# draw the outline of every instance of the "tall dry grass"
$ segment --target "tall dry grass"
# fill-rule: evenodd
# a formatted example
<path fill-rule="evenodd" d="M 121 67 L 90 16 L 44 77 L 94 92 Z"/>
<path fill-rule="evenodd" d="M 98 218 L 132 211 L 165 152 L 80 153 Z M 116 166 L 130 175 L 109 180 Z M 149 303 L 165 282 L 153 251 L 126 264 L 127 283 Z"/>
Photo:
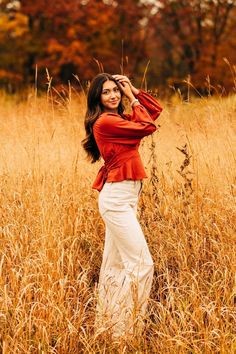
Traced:
<path fill-rule="evenodd" d="M 44 96 L 38 97 L 33 93 L 29 93 L 26 100 L 0 93 L 1 128 L 0 133 L 0 245 L 0 348 L 2 353 L 207 353 L 236 353 L 236 295 L 235 272 L 236 258 L 235 219 L 235 133 L 233 125 L 236 113 L 236 98 L 204 98 L 186 102 L 175 98 L 163 104 L 165 109 L 159 120 L 160 131 L 142 141 L 141 152 L 149 177 L 145 182 L 139 205 L 139 217 L 155 263 L 155 274 L 144 335 L 133 338 L 132 342 L 113 343 L 107 334 L 96 337 L 93 331 L 94 312 L 96 301 L 96 288 L 104 243 L 104 225 L 98 211 L 97 202 L 98 193 L 90 188 L 100 164 L 90 165 L 86 160 L 80 142 L 84 136 L 83 117 L 85 107 L 83 95 L 67 94 L 62 97 L 57 95 L 52 102 L 50 92 Z"/>

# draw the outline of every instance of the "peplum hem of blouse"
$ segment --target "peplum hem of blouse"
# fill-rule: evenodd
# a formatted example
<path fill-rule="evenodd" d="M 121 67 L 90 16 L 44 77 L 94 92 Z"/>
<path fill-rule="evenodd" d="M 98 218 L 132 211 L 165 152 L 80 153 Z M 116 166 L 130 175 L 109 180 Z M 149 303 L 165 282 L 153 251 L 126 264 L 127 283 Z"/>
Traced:
<path fill-rule="evenodd" d="M 147 178 L 147 175 L 144 168 L 140 158 L 136 157 L 137 158 L 133 158 L 129 159 L 120 166 L 116 168 L 108 170 L 107 172 L 107 170 L 104 164 L 100 169 L 94 182 L 92 186 L 92 188 L 97 190 L 100 192 L 102 189 L 105 182 L 118 182 L 129 179 L 134 180 L 142 180 L 143 178 Z"/>

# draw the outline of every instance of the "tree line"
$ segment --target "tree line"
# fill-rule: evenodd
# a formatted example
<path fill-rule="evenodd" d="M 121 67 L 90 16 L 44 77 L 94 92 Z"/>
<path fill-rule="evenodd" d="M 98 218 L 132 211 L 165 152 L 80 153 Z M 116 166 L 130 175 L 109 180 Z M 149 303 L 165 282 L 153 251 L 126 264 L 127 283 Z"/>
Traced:
<path fill-rule="evenodd" d="M 35 82 L 36 72 L 39 87 L 46 84 L 46 67 L 55 85 L 71 82 L 76 78 L 83 82 L 91 79 L 98 71 L 121 72 L 130 76 L 152 88 L 165 87 L 176 89 L 191 82 L 197 90 L 204 92 L 213 88 L 220 91 L 230 91 L 235 87 L 236 39 L 236 0 L 161 0 L 157 1 L 145 0 L 59 0 L 55 1 L 37 0 L 0 0 L 0 87 L 20 88 Z"/>

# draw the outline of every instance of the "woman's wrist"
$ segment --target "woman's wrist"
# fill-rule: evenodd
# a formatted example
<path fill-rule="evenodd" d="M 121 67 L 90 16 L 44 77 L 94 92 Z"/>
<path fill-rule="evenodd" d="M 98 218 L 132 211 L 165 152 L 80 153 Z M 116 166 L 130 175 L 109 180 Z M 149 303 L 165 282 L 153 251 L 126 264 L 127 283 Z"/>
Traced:
<path fill-rule="evenodd" d="M 130 103 L 135 99 L 137 98 L 132 94 L 134 93 L 132 93 L 128 96 L 126 97 L 129 99 Z"/>
<path fill-rule="evenodd" d="M 132 107 L 137 104 L 139 104 L 139 100 L 135 98 L 132 102 L 130 102 L 131 107 Z"/>
<path fill-rule="evenodd" d="M 132 85 L 131 84 L 131 89 L 133 94 L 135 95 L 133 96 L 137 96 L 139 94 L 140 90 L 136 88 Z"/>

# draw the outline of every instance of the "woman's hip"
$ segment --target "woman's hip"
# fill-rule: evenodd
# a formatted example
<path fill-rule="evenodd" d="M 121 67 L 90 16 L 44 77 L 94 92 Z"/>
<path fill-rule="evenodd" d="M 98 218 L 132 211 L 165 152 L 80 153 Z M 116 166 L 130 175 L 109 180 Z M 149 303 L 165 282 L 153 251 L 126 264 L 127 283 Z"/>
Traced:
<path fill-rule="evenodd" d="M 124 211 L 128 207 L 133 207 L 134 209 L 137 204 L 138 199 L 142 189 L 142 180 L 125 180 L 118 182 L 106 182 L 103 187 L 99 194 L 99 201 L 98 199 L 100 213 L 103 214 L 107 210 L 120 211 Z"/>

